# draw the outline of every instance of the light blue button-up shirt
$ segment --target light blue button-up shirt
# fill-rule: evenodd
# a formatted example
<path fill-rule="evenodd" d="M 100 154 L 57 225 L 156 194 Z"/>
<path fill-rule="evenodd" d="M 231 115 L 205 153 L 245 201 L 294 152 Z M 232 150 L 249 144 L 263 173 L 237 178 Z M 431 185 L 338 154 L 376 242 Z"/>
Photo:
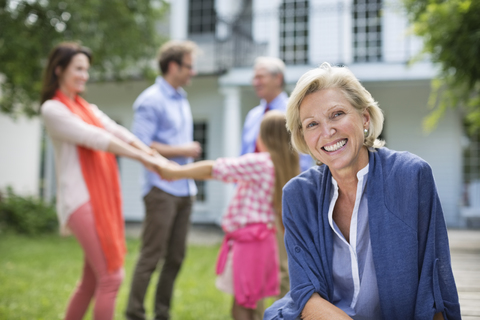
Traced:
<path fill-rule="evenodd" d="M 242 135 L 241 155 L 254 152 L 255 150 L 257 138 L 259 134 L 261 123 L 268 103 L 263 99 L 262 99 L 259 106 L 255 107 L 248 112 L 244 125 Z M 273 100 L 269 104 L 269 110 L 277 110 L 285 113 L 288 100 L 288 95 L 284 92 L 282 92 Z M 311 167 L 313 162 L 311 157 L 308 155 L 300 155 L 300 165 L 301 171 L 304 171 Z"/>
<path fill-rule="evenodd" d="M 193 123 L 191 111 L 189 103 L 186 97 L 186 93 L 182 88 L 176 89 L 161 77 L 157 77 L 155 83 L 140 94 L 134 103 L 134 119 L 132 127 L 132 131 L 141 141 L 147 145 L 151 145 L 153 141 L 170 145 L 182 145 L 193 141 Z M 143 188 L 142 192 L 144 196 L 155 186 L 164 191 L 175 196 L 191 196 L 196 195 L 197 189 L 193 180 L 189 179 L 184 179 L 170 182 L 162 179 L 155 173 L 148 170 L 144 169 L 144 175 Z M 170 159 L 182 165 L 192 162 L 193 158 L 179 157 Z"/>
<path fill-rule="evenodd" d="M 373 260 L 369 229 L 368 216 L 368 205 L 365 191 L 366 187 L 369 164 L 357 173 L 358 182 L 356 198 L 350 224 L 350 242 L 347 242 L 345 238 L 333 219 L 333 210 L 338 197 L 338 184 L 332 176 L 332 183 L 333 185 L 328 216 L 330 226 L 333 231 L 333 259 L 332 263 L 334 295 L 332 303 L 356 320 L 374 320 L 382 318 L 381 314 L 377 282 Z"/>

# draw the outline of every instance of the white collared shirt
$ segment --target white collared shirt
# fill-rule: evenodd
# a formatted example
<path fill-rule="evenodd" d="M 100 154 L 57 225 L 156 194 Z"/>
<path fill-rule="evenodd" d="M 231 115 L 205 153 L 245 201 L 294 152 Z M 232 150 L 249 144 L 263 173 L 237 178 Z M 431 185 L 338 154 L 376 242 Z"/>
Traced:
<path fill-rule="evenodd" d="M 358 180 L 356 198 L 350 224 L 350 243 L 348 243 L 333 219 L 333 211 L 339 195 L 338 190 L 338 184 L 332 176 L 332 189 L 330 205 L 328 215 L 329 223 L 334 233 L 333 238 L 333 273 L 334 295 L 333 304 L 340 308 L 355 320 L 366 319 L 381 319 L 381 314 L 375 270 L 374 266 L 370 239 L 368 217 L 368 206 L 366 194 L 366 187 L 369 164 L 357 173 Z"/>

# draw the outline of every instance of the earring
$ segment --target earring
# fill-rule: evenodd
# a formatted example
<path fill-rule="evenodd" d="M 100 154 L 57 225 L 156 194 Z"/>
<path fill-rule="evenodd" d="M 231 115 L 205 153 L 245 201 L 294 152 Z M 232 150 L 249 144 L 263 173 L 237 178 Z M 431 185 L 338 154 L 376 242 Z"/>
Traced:
<path fill-rule="evenodd" d="M 364 137 L 366 138 L 367 137 L 369 132 L 368 129 L 365 128 L 364 131 Z"/>

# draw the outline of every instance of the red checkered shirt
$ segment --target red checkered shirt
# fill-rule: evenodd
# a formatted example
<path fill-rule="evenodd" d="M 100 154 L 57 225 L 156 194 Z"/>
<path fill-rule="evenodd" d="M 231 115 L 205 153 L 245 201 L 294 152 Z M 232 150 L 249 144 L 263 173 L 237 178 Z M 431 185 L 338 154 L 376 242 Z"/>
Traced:
<path fill-rule="evenodd" d="M 264 223 L 268 224 L 274 222 L 273 198 L 275 175 L 274 166 L 269 153 L 249 153 L 237 158 L 220 158 L 216 160 L 213 169 L 213 178 L 226 182 L 237 183 L 236 192 L 228 207 L 226 212 L 222 218 L 222 228 L 227 233 L 231 232 L 243 227 L 248 224 L 257 223 Z"/>

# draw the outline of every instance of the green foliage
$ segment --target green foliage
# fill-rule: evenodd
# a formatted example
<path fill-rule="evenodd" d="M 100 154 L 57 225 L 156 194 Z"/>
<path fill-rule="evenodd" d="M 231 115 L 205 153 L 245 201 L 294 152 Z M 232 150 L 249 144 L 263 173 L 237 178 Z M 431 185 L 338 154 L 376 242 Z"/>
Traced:
<path fill-rule="evenodd" d="M 119 80 L 131 76 L 133 71 L 138 75 L 152 74 L 149 61 L 155 57 L 156 51 L 162 40 L 156 30 L 156 26 L 167 7 L 163 0 L 0 0 L 0 110 L 10 114 L 24 112 L 29 115 L 36 115 L 35 106 L 40 96 L 42 72 L 51 49 L 61 41 L 79 41 L 93 51 L 92 75 L 94 80 L 110 79 Z"/>
<path fill-rule="evenodd" d="M 403 0 L 412 23 L 414 32 L 424 40 L 424 52 L 429 55 L 433 63 L 437 63 L 440 67 L 440 74 L 433 84 L 432 96 L 429 106 L 437 108 L 425 122 L 428 129 L 432 129 L 447 107 L 463 107 L 466 113 L 467 122 L 473 130 L 480 130 L 480 1 L 476 0 Z"/>
<path fill-rule="evenodd" d="M 56 211 L 53 205 L 45 203 L 40 199 L 31 196 L 23 197 L 16 195 L 11 188 L 8 188 L 6 195 L 0 198 L 0 231 L 12 231 L 23 234 L 30 235 L 35 235 L 53 232 L 58 230 L 58 225 Z"/>

